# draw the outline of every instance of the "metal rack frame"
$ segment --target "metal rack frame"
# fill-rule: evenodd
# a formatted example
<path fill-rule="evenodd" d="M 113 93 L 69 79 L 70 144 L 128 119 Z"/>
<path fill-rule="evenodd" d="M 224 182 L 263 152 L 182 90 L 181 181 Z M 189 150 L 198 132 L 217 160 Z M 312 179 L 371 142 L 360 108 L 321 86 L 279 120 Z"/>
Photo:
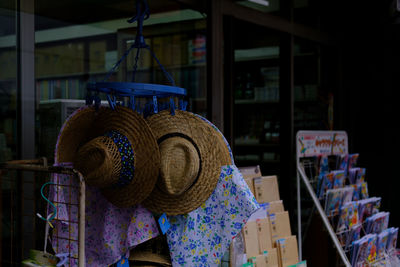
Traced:
<path fill-rule="evenodd" d="M 0 163 L 0 180 L 1 180 L 3 171 L 7 170 L 28 171 L 50 173 L 57 174 L 65 174 L 73 176 L 79 181 L 79 198 L 78 202 L 79 206 L 78 210 L 78 230 L 79 228 L 78 237 L 78 267 L 85 267 L 85 202 L 85 187 L 86 189 L 84 178 L 80 172 L 72 168 L 69 168 L 57 166 L 47 166 L 47 158 L 40 158 L 42 159 L 24 160 L 19 160 L 9 161 L 4 163 Z"/>
<path fill-rule="evenodd" d="M 350 262 L 337 237 L 335 232 L 332 227 L 309 180 L 303 168 L 300 163 L 300 157 L 322 154 L 330 155 L 339 153 L 344 154 L 348 152 L 347 133 L 342 131 L 299 131 L 296 135 L 296 148 L 297 170 L 297 202 L 298 236 L 299 257 L 302 261 L 302 232 L 301 209 L 301 181 L 303 182 L 315 205 L 329 234 L 342 260 L 343 264 L 347 267 L 351 267 Z M 313 135 L 317 138 L 307 143 L 301 138 L 306 135 Z M 320 142 L 322 150 L 316 147 L 315 140 L 321 141 L 323 138 L 325 142 Z M 339 134 L 343 139 L 339 142 L 335 143 L 335 139 Z M 308 150 L 311 150 L 310 154 L 304 153 Z"/>

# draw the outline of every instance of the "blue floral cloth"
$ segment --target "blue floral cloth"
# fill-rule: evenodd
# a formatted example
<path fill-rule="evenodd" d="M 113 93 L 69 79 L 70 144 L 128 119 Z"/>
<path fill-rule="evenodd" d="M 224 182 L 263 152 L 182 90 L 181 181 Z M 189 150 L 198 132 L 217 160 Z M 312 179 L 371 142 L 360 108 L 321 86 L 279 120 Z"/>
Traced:
<path fill-rule="evenodd" d="M 238 168 L 234 165 L 222 166 L 219 181 L 215 190 L 207 201 L 201 206 L 188 214 L 167 217 L 171 225 L 166 234 L 171 256 L 173 266 L 218 266 L 231 241 L 242 229 L 250 216 L 260 207 L 243 178 Z"/>

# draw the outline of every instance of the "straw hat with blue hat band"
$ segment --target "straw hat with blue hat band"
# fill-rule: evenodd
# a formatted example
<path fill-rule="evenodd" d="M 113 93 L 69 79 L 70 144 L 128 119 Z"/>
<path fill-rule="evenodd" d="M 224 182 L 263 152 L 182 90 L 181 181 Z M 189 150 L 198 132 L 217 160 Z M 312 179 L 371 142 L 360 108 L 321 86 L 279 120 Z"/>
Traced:
<path fill-rule="evenodd" d="M 170 215 L 186 214 L 195 209 L 205 202 L 212 193 L 217 185 L 221 169 L 220 167 L 231 163 L 231 159 L 229 151 L 222 136 L 209 124 L 194 114 L 186 111 L 176 110 L 174 115 L 168 111 L 164 110 L 147 118 L 147 121 L 159 145 L 161 160 L 160 175 L 153 191 L 143 203 L 145 207 L 154 212 Z"/>
<path fill-rule="evenodd" d="M 106 199 L 116 206 L 121 207 L 129 207 L 141 202 L 150 194 L 157 180 L 160 166 L 160 155 L 156 140 L 148 125 L 142 116 L 126 107 L 118 106 L 113 110 L 107 107 L 85 107 L 74 113 L 65 123 L 60 134 L 57 145 L 56 157 L 58 162 L 73 162 L 75 168 L 82 173 L 87 184 L 99 187 Z"/>

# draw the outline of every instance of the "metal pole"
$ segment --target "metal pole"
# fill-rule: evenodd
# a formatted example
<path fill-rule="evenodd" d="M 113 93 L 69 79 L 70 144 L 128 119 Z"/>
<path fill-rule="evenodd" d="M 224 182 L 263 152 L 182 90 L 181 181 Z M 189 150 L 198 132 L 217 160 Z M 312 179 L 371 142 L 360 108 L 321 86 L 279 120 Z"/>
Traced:
<path fill-rule="evenodd" d="M 85 265 L 85 183 L 82 174 L 76 171 L 76 175 L 79 180 L 80 185 L 79 200 L 79 220 L 78 225 L 79 229 L 78 242 L 78 266 L 80 267 L 84 267 Z"/>
<path fill-rule="evenodd" d="M 298 171 L 297 174 L 297 207 L 298 231 L 298 245 L 299 257 L 299 261 L 302 261 L 302 230 L 301 211 L 301 197 L 300 192 L 301 194 L 300 185 L 300 177 Z"/>
<path fill-rule="evenodd" d="M 338 251 L 343 262 L 347 267 L 351 267 L 351 265 L 339 241 L 338 240 L 336 235 L 332 228 L 330 223 L 322 207 L 321 206 L 320 202 L 315 193 L 310 183 L 309 182 L 307 177 L 302 167 L 298 165 L 298 173 L 300 174 L 303 181 L 308 191 L 311 196 L 318 211 L 332 240 Z"/>

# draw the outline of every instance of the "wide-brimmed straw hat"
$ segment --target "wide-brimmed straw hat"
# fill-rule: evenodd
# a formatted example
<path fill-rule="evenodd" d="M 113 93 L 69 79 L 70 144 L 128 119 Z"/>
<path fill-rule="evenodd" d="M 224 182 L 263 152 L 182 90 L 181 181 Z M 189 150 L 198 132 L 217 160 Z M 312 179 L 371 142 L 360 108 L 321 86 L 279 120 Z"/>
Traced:
<path fill-rule="evenodd" d="M 221 134 L 216 131 L 212 126 L 194 114 L 189 112 L 177 110 L 174 115 L 166 110 L 147 118 L 147 121 L 159 145 L 161 159 L 160 176 L 153 191 L 143 203 L 143 205 L 152 211 L 158 213 L 165 213 L 168 215 L 186 214 L 195 209 L 205 202 L 214 190 L 217 184 L 222 166 L 231 163 L 229 151 Z"/>
<path fill-rule="evenodd" d="M 64 124 L 59 136 L 56 148 L 56 159 L 57 163 L 66 162 L 73 162 L 75 168 L 82 173 L 87 184 L 99 187 L 106 198 L 113 204 L 119 207 L 128 207 L 143 201 L 152 191 L 158 177 L 160 165 L 160 156 L 158 147 L 155 137 L 143 117 L 126 107 L 118 106 L 113 110 L 107 107 L 85 107 L 72 114 Z"/>

